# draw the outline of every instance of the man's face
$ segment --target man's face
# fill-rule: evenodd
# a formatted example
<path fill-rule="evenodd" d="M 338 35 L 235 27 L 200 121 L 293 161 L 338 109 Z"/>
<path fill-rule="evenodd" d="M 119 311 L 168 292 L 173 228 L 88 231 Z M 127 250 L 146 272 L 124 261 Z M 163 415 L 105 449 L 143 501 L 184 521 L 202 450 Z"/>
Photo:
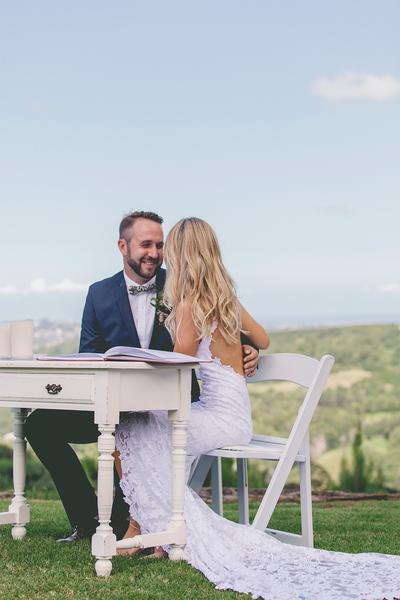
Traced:
<path fill-rule="evenodd" d="M 140 218 L 135 221 L 127 235 L 127 240 L 123 239 L 119 240 L 118 245 L 124 258 L 124 265 L 128 275 L 135 275 L 134 279 L 138 279 L 144 281 L 151 279 L 156 273 L 163 261 L 163 249 L 164 245 L 163 236 L 163 232 L 160 224 L 148 219 Z"/>

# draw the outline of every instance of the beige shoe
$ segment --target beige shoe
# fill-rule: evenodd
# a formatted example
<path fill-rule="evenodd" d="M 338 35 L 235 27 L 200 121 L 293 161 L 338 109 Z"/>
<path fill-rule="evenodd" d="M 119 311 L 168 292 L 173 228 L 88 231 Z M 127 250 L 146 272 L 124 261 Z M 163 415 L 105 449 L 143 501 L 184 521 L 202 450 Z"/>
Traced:
<path fill-rule="evenodd" d="M 133 538 L 141 534 L 140 526 L 137 522 L 131 519 L 129 523 L 129 526 L 125 534 L 122 539 Z M 117 549 L 117 555 L 122 556 L 131 556 L 136 555 L 143 552 L 144 548 L 137 548 L 125 548 Z"/>

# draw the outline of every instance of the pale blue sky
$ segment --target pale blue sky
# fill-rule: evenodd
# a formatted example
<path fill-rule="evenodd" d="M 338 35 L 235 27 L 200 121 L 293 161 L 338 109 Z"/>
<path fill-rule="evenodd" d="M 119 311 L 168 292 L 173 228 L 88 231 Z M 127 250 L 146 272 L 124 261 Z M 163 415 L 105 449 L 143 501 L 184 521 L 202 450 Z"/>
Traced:
<path fill-rule="evenodd" d="M 0 213 L 0 320 L 33 317 L 80 319 L 86 284 L 119 271 L 121 260 L 116 245 L 118 222 L 131 209 L 152 209 L 164 215 L 166 231 L 181 216 L 197 215 L 209 221 L 219 234 L 225 260 L 235 278 L 243 301 L 268 325 L 276 320 L 315 322 L 322 319 L 398 320 L 400 293 L 399 241 L 400 205 L 400 5 L 397 1 L 289 2 L 213 0 L 136 2 L 16 1 L 0 7 Z"/>

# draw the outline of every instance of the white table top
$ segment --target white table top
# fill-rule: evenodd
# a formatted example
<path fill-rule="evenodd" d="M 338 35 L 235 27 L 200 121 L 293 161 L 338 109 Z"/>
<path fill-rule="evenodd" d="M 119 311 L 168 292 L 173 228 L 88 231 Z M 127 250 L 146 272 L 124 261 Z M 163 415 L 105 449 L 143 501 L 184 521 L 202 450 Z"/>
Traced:
<path fill-rule="evenodd" d="M 0 369 L 52 369 L 56 370 L 67 369 L 89 369 L 100 370 L 104 369 L 109 370 L 130 370 L 134 369 L 145 370 L 153 370 L 161 368 L 195 368 L 199 363 L 191 363 L 187 364 L 177 363 L 172 364 L 140 362 L 138 361 L 131 361 L 123 360 L 119 361 L 111 360 L 99 360 L 93 361 L 87 360 L 83 361 L 53 360 L 27 360 L 5 359 L 0 359 Z"/>

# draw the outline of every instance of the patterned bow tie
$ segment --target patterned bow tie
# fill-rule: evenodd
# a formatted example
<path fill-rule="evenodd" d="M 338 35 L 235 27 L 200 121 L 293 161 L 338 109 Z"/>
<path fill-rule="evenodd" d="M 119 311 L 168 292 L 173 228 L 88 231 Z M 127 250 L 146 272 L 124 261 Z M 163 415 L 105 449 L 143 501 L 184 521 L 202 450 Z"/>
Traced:
<path fill-rule="evenodd" d="M 156 291 L 156 283 L 152 283 L 152 284 L 145 286 L 146 285 L 130 286 L 128 288 L 128 292 L 134 296 L 138 294 L 145 293 L 153 292 Z"/>

